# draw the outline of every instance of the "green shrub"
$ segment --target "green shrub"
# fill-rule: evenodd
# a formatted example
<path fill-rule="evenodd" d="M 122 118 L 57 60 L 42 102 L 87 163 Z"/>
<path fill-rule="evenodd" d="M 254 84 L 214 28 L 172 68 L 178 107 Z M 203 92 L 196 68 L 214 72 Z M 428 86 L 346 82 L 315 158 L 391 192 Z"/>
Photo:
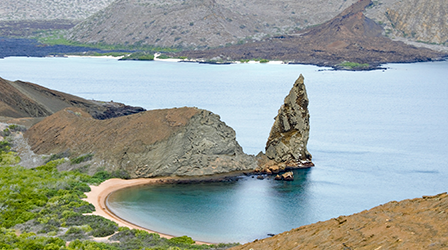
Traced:
<path fill-rule="evenodd" d="M 129 55 L 123 57 L 119 60 L 143 60 L 147 61 L 150 60 L 154 60 L 154 55 L 152 53 L 142 52 L 136 52 Z"/>
<path fill-rule="evenodd" d="M 74 158 L 70 159 L 71 165 L 83 163 L 82 162 L 88 161 L 92 159 L 94 155 L 90 153 L 85 155 L 84 155 Z"/>
<path fill-rule="evenodd" d="M 354 62 L 344 62 L 338 65 L 340 66 L 351 69 L 360 68 L 358 69 L 366 68 L 370 67 L 370 65 L 366 63 L 364 64 L 362 64 Z"/>
<path fill-rule="evenodd" d="M 70 155 L 69 151 L 64 151 L 66 152 L 62 152 L 57 154 L 53 154 L 48 158 L 45 160 L 45 163 L 49 163 L 48 162 L 64 158 L 69 157 Z"/>
<path fill-rule="evenodd" d="M 191 238 L 187 236 L 183 236 L 179 237 L 175 237 L 168 240 L 171 244 L 178 245 L 190 245 L 195 243 L 195 241 Z"/>
<path fill-rule="evenodd" d="M 157 57 L 159 59 L 167 59 L 171 58 L 171 57 L 165 54 L 162 54 Z"/>

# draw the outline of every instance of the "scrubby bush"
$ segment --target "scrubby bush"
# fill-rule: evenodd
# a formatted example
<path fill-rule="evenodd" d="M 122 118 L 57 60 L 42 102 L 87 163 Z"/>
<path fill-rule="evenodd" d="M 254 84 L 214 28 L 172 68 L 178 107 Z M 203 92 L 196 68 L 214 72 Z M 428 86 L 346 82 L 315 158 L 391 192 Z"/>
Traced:
<path fill-rule="evenodd" d="M 92 159 L 94 155 L 90 153 L 88 154 L 79 156 L 79 157 L 74 158 L 70 159 L 70 161 L 72 165 L 75 164 L 79 164 L 83 162 L 88 161 Z"/>
<path fill-rule="evenodd" d="M 64 151 L 66 152 L 62 152 L 57 154 L 52 154 L 51 156 L 46 159 L 45 158 L 45 163 L 49 163 L 48 162 L 56 160 L 65 158 L 70 156 L 70 152 L 68 151 Z"/>

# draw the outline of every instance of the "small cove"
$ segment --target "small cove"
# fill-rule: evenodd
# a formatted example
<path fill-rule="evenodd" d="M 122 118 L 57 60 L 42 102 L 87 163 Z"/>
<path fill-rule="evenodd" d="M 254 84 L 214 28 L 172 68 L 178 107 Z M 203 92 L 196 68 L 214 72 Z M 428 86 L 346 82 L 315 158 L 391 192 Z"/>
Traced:
<path fill-rule="evenodd" d="M 24 58 L 14 57 L 0 60 L 0 76 L 9 80 L 23 80 L 90 99 L 117 101 L 150 109 L 191 106 L 207 109 L 220 115 L 221 119 L 236 130 L 238 140 L 246 153 L 255 154 L 262 150 L 277 111 L 298 75 L 304 75 L 310 101 L 311 133 L 308 148 L 317 167 L 298 171 L 294 182 L 281 182 L 244 178 L 234 183 L 186 184 L 149 186 L 141 189 L 126 189 L 114 194 L 109 201 L 110 207 L 120 216 L 142 226 L 169 234 L 190 236 L 198 240 L 218 242 L 245 242 L 295 228 L 302 225 L 362 211 L 389 201 L 432 195 L 447 191 L 448 133 L 448 80 L 446 76 L 448 61 L 440 62 L 409 64 L 387 64 L 388 70 L 359 72 L 331 71 L 309 65 L 264 65 L 260 64 L 214 65 L 155 62 L 119 62 L 113 59 L 69 58 Z"/>

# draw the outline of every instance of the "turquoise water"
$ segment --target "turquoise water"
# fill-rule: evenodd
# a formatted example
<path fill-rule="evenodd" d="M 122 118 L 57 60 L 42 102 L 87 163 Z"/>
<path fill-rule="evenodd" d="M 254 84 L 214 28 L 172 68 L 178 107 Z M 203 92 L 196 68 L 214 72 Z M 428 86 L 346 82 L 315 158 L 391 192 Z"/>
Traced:
<path fill-rule="evenodd" d="M 389 64 L 387 70 L 360 72 L 332 71 L 312 66 L 255 64 L 233 65 L 212 65 L 162 62 L 121 62 L 111 59 L 68 58 L 7 58 L 0 61 L 0 76 L 9 80 L 21 79 L 90 99 L 118 101 L 151 109 L 185 106 L 195 106 L 207 109 L 220 115 L 221 119 L 236 130 L 238 140 L 246 153 L 255 154 L 263 150 L 269 131 L 279 107 L 300 73 L 304 74 L 309 100 L 311 130 L 308 148 L 317 167 L 295 172 L 295 182 L 283 182 L 245 178 L 233 183 L 223 183 L 155 186 L 120 191 L 109 199 L 109 205 L 117 214 L 137 224 L 169 234 L 190 236 L 197 240 L 217 242 L 245 242 L 295 228 L 302 225 L 362 211 L 389 201 L 432 195 L 447 191 L 448 133 L 448 62 L 440 62 L 409 64 Z"/>

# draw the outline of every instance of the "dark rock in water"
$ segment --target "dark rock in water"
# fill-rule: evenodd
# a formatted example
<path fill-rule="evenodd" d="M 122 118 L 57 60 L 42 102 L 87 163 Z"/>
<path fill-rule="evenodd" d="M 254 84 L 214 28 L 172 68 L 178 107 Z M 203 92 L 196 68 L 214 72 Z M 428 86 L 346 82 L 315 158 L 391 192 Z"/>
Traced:
<path fill-rule="evenodd" d="M 278 175 L 276 175 L 274 179 L 277 180 L 282 180 L 282 176 Z"/>
<path fill-rule="evenodd" d="M 259 175 L 258 174 L 257 179 L 262 180 L 265 178 L 261 175 Z"/>
<path fill-rule="evenodd" d="M 304 83 L 304 78 L 301 74 L 294 84 L 288 96 L 285 98 L 284 103 L 279 110 L 269 136 L 266 146 L 266 155 L 268 159 L 272 160 L 276 163 L 285 163 L 287 167 L 303 167 L 302 163 L 307 163 L 311 162 L 311 155 L 307 149 L 307 144 L 309 137 L 309 131 L 310 127 L 309 122 L 308 99 Z"/>

